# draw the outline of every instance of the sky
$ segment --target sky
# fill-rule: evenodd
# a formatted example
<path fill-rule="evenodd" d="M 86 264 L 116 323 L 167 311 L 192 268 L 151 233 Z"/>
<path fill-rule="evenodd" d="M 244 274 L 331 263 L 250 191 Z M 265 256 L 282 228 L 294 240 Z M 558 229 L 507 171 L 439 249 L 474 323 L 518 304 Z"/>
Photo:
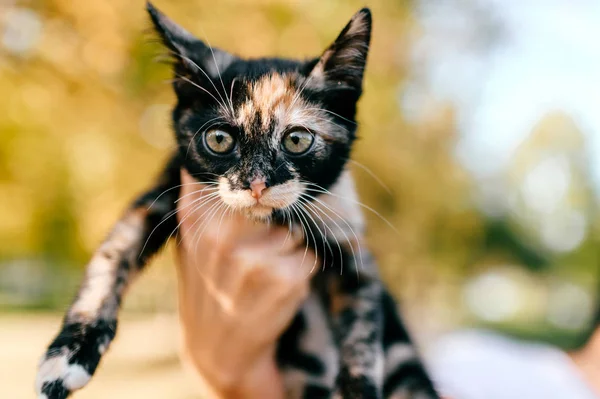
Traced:
<path fill-rule="evenodd" d="M 541 244 L 555 253 L 569 253 L 582 243 L 590 229 L 585 209 L 569 204 L 569 191 L 577 178 L 571 159 L 563 154 L 551 153 L 533 161 L 516 187 L 503 185 L 503 176 L 508 174 L 518 147 L 526 140 L 542 117 L 552 111 L 561 111 L 570 117 L 584 137 L 584 148 L 591 184 L 597 197 L 600 193 L 600 0 L 421 0 L 417 10 L 418 26 L 412 54 L 411 77 L 400 93 L 400 106 L 407 120 L 417 120 L 426 116 L 429 103 L 450 101 L 456 108 L 459 134 L 455 155 L 477 181 L 479 189 L 495 202 L 504 203 L 499 211 L 519 214 L 537 232 Z M 475 315 L 489 321 L 503 320 L 516 314 L 525 297 L 518 296 L 533 290 L 520 290 L 508 269 L 499 268 L 477 276 L 465 289 L 465 304 Z M 549 322 L 561 328 L 578 328 L 586 324 L 593 311 L 592 298 L 580 287 L 569 282 L 548 291 L 552 302 L 547 308 Z M 517 207 L 511 197 L 521 199 Z"/>
<path fill-rule="evenodd" d="M 491 177 L 505 170 L 516 148 L 528 135 L 539 118 L 548 111 L 559 109 L 570 115 L 585 136 L 592 175 L 596 191 L 600 191 L 600 0 L 476 0 L 457 2 L 438 0 L 431 1 L 423 0 L 419 8 L 420 38 L 413 50 L 414 76 L 402 95 L 402 106 L 409 117 L 419 109 L 418 102 L 424 100 L 423 89 L 436 100 L 450 100 L 457 106 L 461 138 L 457 148 L 457 155 L 464 165 L 478 178 Z"/>

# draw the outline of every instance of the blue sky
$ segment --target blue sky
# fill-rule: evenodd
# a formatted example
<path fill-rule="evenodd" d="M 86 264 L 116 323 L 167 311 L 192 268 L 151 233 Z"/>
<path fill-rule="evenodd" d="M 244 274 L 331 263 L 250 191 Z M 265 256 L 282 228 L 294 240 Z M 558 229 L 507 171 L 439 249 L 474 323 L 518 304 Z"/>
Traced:
<path fill-rule="evenodd" d="M 408 88 L 404 108 L 418 109 L 418 104 L 409 103 L 423 98 L 423 94 L 413 95 L 425 89 L 435 99 L 452 101 L 457 105 L 461 138 L 457 151 L 459 158 L 474 175 L 481 178 L 494 176 L 505 169 L 516 147 L 525 139 L 541 116 L 549 111 L 559 109 L 570 115 L 586 136 L 586 143 L 596 189 L 600 186 L 600 0 L 473 0 L 469 2 L 423 1 L 418 14 L 422 32 L 413 54 L 413 60 L 418 67 L 413 82 Z M 497 38 L 487 36 L 486 30 L 491 27 L 500 32 Z"/>

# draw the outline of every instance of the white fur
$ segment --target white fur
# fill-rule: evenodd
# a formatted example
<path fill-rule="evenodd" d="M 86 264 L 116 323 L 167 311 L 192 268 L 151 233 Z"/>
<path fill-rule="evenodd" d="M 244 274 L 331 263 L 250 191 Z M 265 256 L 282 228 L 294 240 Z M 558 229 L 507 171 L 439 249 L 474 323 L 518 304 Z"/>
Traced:
<path fill-rule="evenodd" d="M 88 272 L 88 280 L 79 297 L 73 305 L 70 311 L 74 313 L 92 318 L 96 318 L 105 298 L 110 295 L 115 277 L 115 270 L 118 266 L 116 261 L 108 259 L 102 254 L 97 254 L 92 259 L 89 265 Z"/>
<path fill-rule="evenodd" d="M 313 206 L 318 208 L 322 211 L 317 212 L 313 210 L 310 211 L 315 215 L 319 214 L 327 223 L 331 230 L 327 229 L 327 236 L 333 238 L 341 243 L 353 242 L 355 252 L 358 248 L 358 244 L 356 241 L 362 238 L 365 223 L 358 198 L 351 175 L 349 170 L 345 170 L 334 185 L 328 191 L 334 195 L 321 194 L 314 191 L 308 191 L 308 194 L 319 198 L 313 202 Z"/>
<path fill-rule="evenodd" d="M 300 346 L 303 351 L 318 356 L 325 364 L 326 373 L 317 379 L 312 377 L 311 382 L 317 382 L 324 386 L 333 387 L 339 370 L 339 355 L 328 324 L 324 310 L 315 294 L 311 294 L 306 301 L 304 309 L 308 328 L 304 336 L 302 337 Z"/>
<path fill-rule="evenodd" d="M 71 391 L 79 389 L 86 385 L 90 381 L 91 377 L 83 367 L 77 364 L 69 365 L 67 373 L 63 380 L 64 385 Z"/>
<path fill-rule="evenodd" d="M 293 370 L 286 370 L 283 374 L 284 385 L 286 389 L 286 397 L 290 399 L 303 399 L 304 388 L 307 382 L 307 375 L 304 371 L 297 370 L 291 369 Z"/>
<path fill-rule="evenodd" d="M 404 344 L 394 344 L 391 348 L 389 348 L 386 354 L 386 365 L 385 363 L 386 374 L 389 373 L 394 372 L 398 366 L 416 358 L 417 354 L 414 347 L 408 343 Z"/>
<path fill-rule="evenodd" d="M 247 213 L 251 216 L 258 218 L 265 218 L 269 217 L 274 209 L 282 209 L 288 207 L 296 202 L 300 196 L 303 188 L 301 184 L 295 180 L 291 180 L 285 183 L 270 187 L 264 190 L 261 199 L 253 198 L 250 190 L 232 190 L 227 179 L 221 176 L 218 187 L 220 196 L 224 203 L 237 210 L 240 210 Z"/>
<path fill-rule="evenodd" d="M 58 380 L 62 380 L 63 384 L 68 390 L 73 391 L 82 388 L 90 381 L 91 377 L 83 367 L 77 364 L 68 364 L 68 354 L 64 352 L 59 356 L 45 358 L 40 364 L 36 378 L 36 390 L 39 399 L 47 397 L 41 393 L 44 383 Z"/>
<path fill-rule="evenodd" d="M 70 314 L 91 319 L 96 319 L 101 311 L 106 299 L 112 295 L 116 278 L 116 274 L 119 264 L 117 260 L 118 256 L 113 256 L 112 259 L 107 257 L 106 253 L 120 254 L 139 240 L 139 236 L 143 225 L 143 215 L 132 214 L 124 221 L 118 223 L 115 228 L 110 239 L 105 242 L 99 251 L 97 251 L 88 266 L 86 284 L 81 290 L 78 298 L 70 310 Z M 112 318 L 114 309 L 110 307 L 108 316 Z"/>

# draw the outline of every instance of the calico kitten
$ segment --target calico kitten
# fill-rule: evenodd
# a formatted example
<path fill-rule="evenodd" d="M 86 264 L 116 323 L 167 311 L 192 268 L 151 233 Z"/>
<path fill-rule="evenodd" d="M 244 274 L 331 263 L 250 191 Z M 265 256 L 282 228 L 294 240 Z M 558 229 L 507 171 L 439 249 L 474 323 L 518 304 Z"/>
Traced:
<path fill-rule="evenodd" d="M 37 389 L 40 398 L 62 399 L 87 384 L 116 333 L 118 312 L 125 290 L 154 254 L 163 246 L 177 226 L 174 215 L 182 167 L 200 181 L 211 181 L 218 186 L 220 200 L 229 207 L 252 218 L 302 226 L 306 241 L 324 263 L 311 281 L 311 294 L 279 341 L 276 358 L 290 398 L 438 398 L 396 310 L 396 304 L 377 277 L 374 261 L 362 244 L 362 223 L 351 178 L 345 167 L 358 128 L 355 119 L 371 34 L 371 13 L 365 8 L 356 13 L 332 45 L 319 57 L 306 61 L 273 58 L 243 59 L 218 49 L 212 49 L 173 22 L 148 3 L 147 8 L 156 30 L 174 58 L 174 88 L 178 101 L 172 114 L 178 148 L 156 183 L 133 203 L 91 259 L 81 289 L 65 317 L 61 331 L 49 347 L 39 367 Z"/>

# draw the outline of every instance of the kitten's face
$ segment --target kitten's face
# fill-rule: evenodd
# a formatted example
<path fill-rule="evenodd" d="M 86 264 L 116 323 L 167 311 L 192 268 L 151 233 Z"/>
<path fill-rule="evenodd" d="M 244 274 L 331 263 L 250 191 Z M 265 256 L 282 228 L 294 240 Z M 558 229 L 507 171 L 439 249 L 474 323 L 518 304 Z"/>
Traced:
<path fill-rule="evenodd" d="M 354 16 L 335 42 L 321 57 L 307 62 L 275 59 L 243 60 L 217 49 L 210 49 L 149 5 L 150 14 L 164 42 L 175 54 L 175 89 L 179 101 L 172 115 L 177 138 L 186 168 L 198 180 L 216 184 L 221 201 L 253 218 L 267 218 L 278 212 L 292 209 L 295 204 L 305 202 L 333 184 L 342 172 L 355 137 L 355 124 L 356 103 L 361 93 L 362 77 L 369 43 L 371 22 L 369 10 L 362 10 Z"/>

